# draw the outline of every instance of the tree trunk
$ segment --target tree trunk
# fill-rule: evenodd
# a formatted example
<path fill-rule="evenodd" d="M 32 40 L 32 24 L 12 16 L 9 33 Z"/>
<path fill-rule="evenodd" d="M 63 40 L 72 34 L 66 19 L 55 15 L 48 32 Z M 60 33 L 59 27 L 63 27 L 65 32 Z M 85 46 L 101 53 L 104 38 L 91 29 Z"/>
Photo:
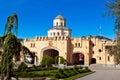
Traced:
<path fill-rule="evenodd" d="M 11 76 L 9 72 L 7 72 L 6 79 L 4 80 L 11 80 Z"/>
<path fill-rule="evenodd" d="M 1 80 L 4 80 L 4 76 L 5 78 L 4 74 L 1 74 Z"/>

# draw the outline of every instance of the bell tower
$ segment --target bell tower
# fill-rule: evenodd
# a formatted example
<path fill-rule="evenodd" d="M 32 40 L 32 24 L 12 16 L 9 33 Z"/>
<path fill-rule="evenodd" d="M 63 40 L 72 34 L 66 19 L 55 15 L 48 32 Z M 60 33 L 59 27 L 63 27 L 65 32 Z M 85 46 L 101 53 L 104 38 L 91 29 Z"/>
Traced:
<path fill-rule="evenodd" d="M 54 18 L 53 23 L 53 28 L 49 29 L 48 32 L 48 37 L 71 37 L 71 30 L 70 29 L 66 27 L 66 20 L 62 15 L 58 15 L 58 16 Z"/>
<path fill-rule="evenodd" d="M 66 25 L 66 19 L 60 15 L 59 15 L 56 17 L 55 18 L 53 21 L 53 26 L 56 27 L 65 27 Z"/>

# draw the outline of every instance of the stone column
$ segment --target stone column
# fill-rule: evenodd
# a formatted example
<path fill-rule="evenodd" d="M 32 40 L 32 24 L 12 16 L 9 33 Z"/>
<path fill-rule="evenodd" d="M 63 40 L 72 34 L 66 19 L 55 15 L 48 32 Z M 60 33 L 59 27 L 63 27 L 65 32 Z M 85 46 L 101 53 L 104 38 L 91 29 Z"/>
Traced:
<path fill-rule="evenodd" d="M 85 62 L 84 61 L 85 65 L 89 66 L 90 62 L 90 38 L 88 37 L 86 41 L 86 45 L 87 43 L 85 53 L 85 58 L 84 56 L 85 60 L 84 58 Z"/>
<path fill-rule="evenodd" d="M 85 53 L 87 54 L 84 56 L 84 65 L 89 66 L 89 53 Z"/>
<path fill-rule="evenodd" d="M 38 56 L 35 56 L 34 61 L 34 65 L 37 65 L 37 62 L 36 57 Z"/>

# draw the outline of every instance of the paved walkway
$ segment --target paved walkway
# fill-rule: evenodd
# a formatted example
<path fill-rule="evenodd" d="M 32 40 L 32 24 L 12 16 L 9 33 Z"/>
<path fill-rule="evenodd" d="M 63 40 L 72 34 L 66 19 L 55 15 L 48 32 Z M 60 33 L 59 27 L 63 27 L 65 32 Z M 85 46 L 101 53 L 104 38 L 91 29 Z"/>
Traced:
<path fill-rule="evenodd" d="M 74 80 L 120 80 L 120 68 L 109 68 L 111 67 L 106 68 L 102 68 L 96 67 L 98 68 L 90 68 L 95 71 L 97 71 L 95 73 L 88 75 L 87 76 L 76 79 Z"/>

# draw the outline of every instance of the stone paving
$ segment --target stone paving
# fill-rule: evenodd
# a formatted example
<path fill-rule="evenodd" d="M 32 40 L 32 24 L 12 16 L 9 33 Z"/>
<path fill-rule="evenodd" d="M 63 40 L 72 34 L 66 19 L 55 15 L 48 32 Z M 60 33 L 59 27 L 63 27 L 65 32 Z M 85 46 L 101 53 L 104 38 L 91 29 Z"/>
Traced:
<path fill-rule="evenodd" d="M 110 67 L 89 67 L 93 70 L 96 71 L 95 73 L 88 75 L 74 80 L 120 80 L 120 68 Z"/>

